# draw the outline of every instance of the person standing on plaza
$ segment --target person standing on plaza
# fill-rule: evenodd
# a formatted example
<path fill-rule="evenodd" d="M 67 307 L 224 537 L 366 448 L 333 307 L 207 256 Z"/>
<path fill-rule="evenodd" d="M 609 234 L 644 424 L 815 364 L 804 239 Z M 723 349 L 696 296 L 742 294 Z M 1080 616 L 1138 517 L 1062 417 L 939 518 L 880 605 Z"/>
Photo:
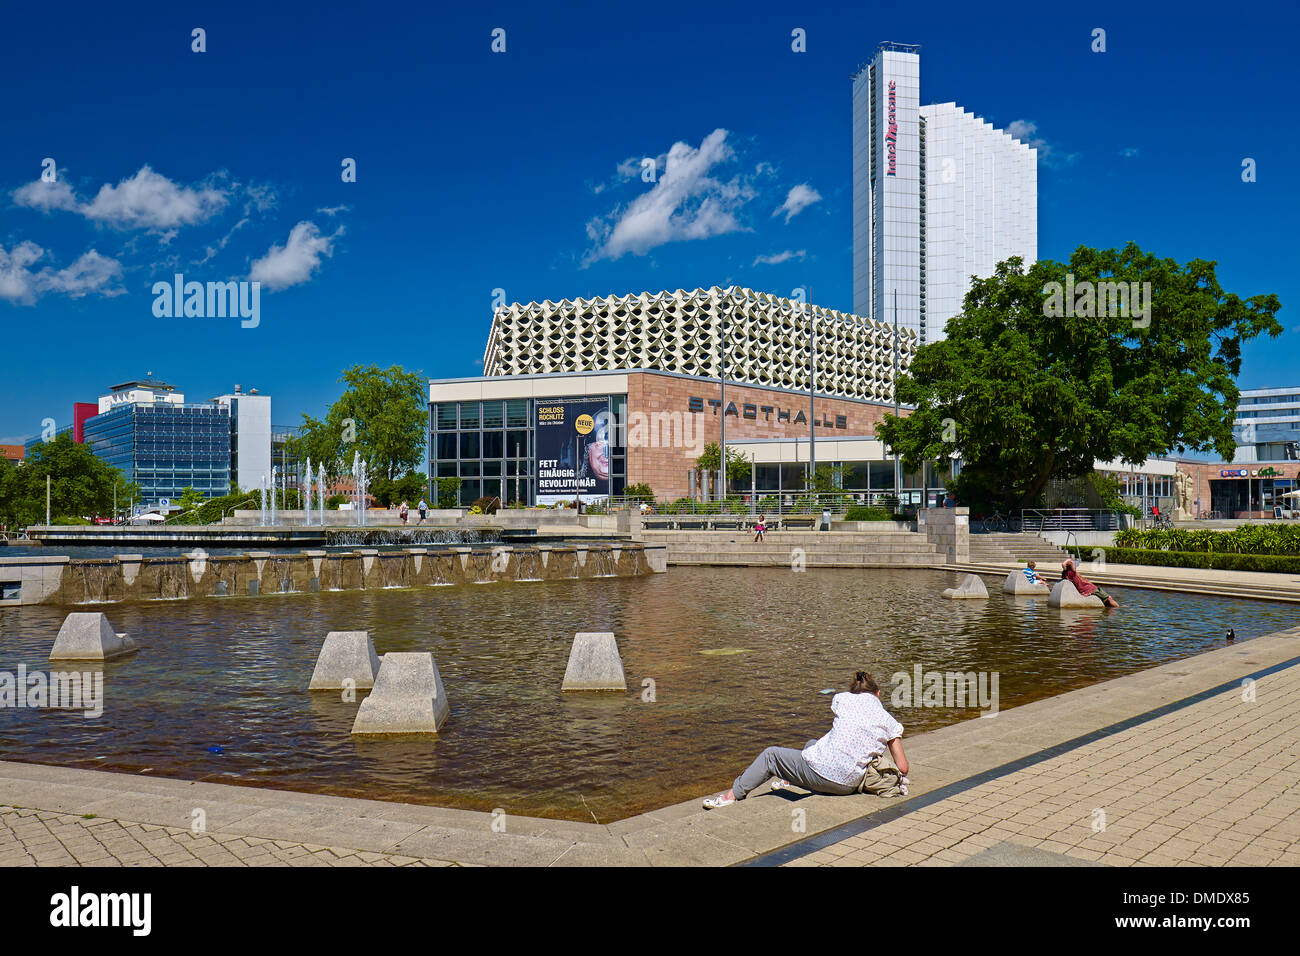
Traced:
<path fill-rule="evenodd" d="M 406 525 L 408 520 L 409 510 L 408 502 L 404 499 L 399 506 L 399 514 L 402 525 Z"/>
<path fill-rule="evenodd" d="M 423 524 L 426 519 L 428 510 L 428 505 L 425 499 L 421 498 L 417 507 L 418 508 L 419 520 L 418 524 Z"/>
<path fill-rule="evenodd" d="M 755 533 L 754 542 L 757 543 L 763 540 L 766 530 L 766 518 L 765 514 L 761 514 L 755 525 Z"/>

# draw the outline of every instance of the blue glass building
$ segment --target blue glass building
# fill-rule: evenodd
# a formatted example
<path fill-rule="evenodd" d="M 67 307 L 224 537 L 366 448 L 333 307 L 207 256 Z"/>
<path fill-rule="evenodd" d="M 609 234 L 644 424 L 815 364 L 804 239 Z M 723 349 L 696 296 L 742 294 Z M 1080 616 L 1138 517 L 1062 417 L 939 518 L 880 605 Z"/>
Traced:
<path fill-rule="evenodd" d="M 85 441 L 95 455 L 111 466 L 121 470 L 127 479 L 141 485 L 143 503 L 153 505 L 161 498 L 178 499 L 187 486 L 207 497 L 223 495 L 230 491 L 231 421 L 229 409 L 216 404 L 178 404 L 159 402 L 121 404 L 87 420 L 85 424 Z"/>

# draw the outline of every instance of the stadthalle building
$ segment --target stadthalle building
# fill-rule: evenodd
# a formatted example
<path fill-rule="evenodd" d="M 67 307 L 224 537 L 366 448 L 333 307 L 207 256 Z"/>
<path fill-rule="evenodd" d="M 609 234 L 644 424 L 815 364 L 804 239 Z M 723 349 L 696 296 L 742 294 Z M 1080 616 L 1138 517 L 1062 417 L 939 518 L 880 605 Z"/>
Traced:
<path fill-rule="evenodd" d="M 462 503 L 486 494 L 533 504 L 622 494 L 628 484 L 648 484 L 659 497 L 716 495 L 706 476 L 696 475 L 696 462 L 707 443 L 719 441 L 725 423 L 727 447 L 741 450 L 755 463 L 748 487 L 732 487 L 732 493 L 765 496 L 804 490 L 811 442 L 815 438 L 816 464 L 829 465 L 842 488 L 878 495 L 894 492 L 894 467 L 874 433 L 884 414 L 893 414 L 894 369 L 906 370 L 917 347 L 916 331 L 748 289 L 716 288 L 511 305 L 496 310 L 485 350 L 483 377 L 430 381 L 430 478 L 460 477 Z M 913 474 L 904 476 L 905 500 L 926 501 L 942 493 L 942 476 Z"/>

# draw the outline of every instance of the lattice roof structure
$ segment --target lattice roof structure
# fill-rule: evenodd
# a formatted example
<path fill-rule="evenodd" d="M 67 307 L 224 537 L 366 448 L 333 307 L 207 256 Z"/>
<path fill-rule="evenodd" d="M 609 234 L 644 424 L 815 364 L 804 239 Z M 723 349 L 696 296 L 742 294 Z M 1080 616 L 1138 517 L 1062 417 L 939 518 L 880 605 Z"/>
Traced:
<path fill-rule="evenodd" d="M 801 391 L 809 389 L 809 322 L 816 322 L 816 389 L 819 393 L 875 401 L 892 402 L 895 328 L 887 323 L 747 289 L 706 289 L 507 305 L 496 310 L 483 359 L 485 376 L 644 369 L 715 378 L 720 376 L 724 318 L 727 324 L 727 381 Z M 903 328 L 898 331 L 899 371 L 906 370 L 919 344 L 916 331 Z"/>

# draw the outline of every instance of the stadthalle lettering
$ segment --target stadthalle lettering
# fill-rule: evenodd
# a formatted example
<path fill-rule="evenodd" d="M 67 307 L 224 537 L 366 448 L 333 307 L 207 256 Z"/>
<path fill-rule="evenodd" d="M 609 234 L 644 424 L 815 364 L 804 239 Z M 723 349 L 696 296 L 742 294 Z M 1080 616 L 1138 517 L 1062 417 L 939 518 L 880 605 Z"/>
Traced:
<path fill-rule="evenodd" d="M 765 421 L 770 422 L 775 411 L 777 423 L 807 424 L 808 420 L 802 408 L 793 412 L 789 409 L 783 409 L 772 406 L 749 403 L 742 403 L 743 413 L 739 410 L 734 402 L 728 402 L 724 414 L 754 420 L 762 413 Z M 836 415 L 832 419 L 823 414 L 823 418 L 813 424 L 821 427 L 847 430 L 847 416 L 842 414 Z M 688 412 L 696 413 L 704 411 L 705 398 L 691 395 L 688 399 Z M 712 407 L 715 417 L 722 404 L 720 400 L 708 399 L 708 404 Z"/>

